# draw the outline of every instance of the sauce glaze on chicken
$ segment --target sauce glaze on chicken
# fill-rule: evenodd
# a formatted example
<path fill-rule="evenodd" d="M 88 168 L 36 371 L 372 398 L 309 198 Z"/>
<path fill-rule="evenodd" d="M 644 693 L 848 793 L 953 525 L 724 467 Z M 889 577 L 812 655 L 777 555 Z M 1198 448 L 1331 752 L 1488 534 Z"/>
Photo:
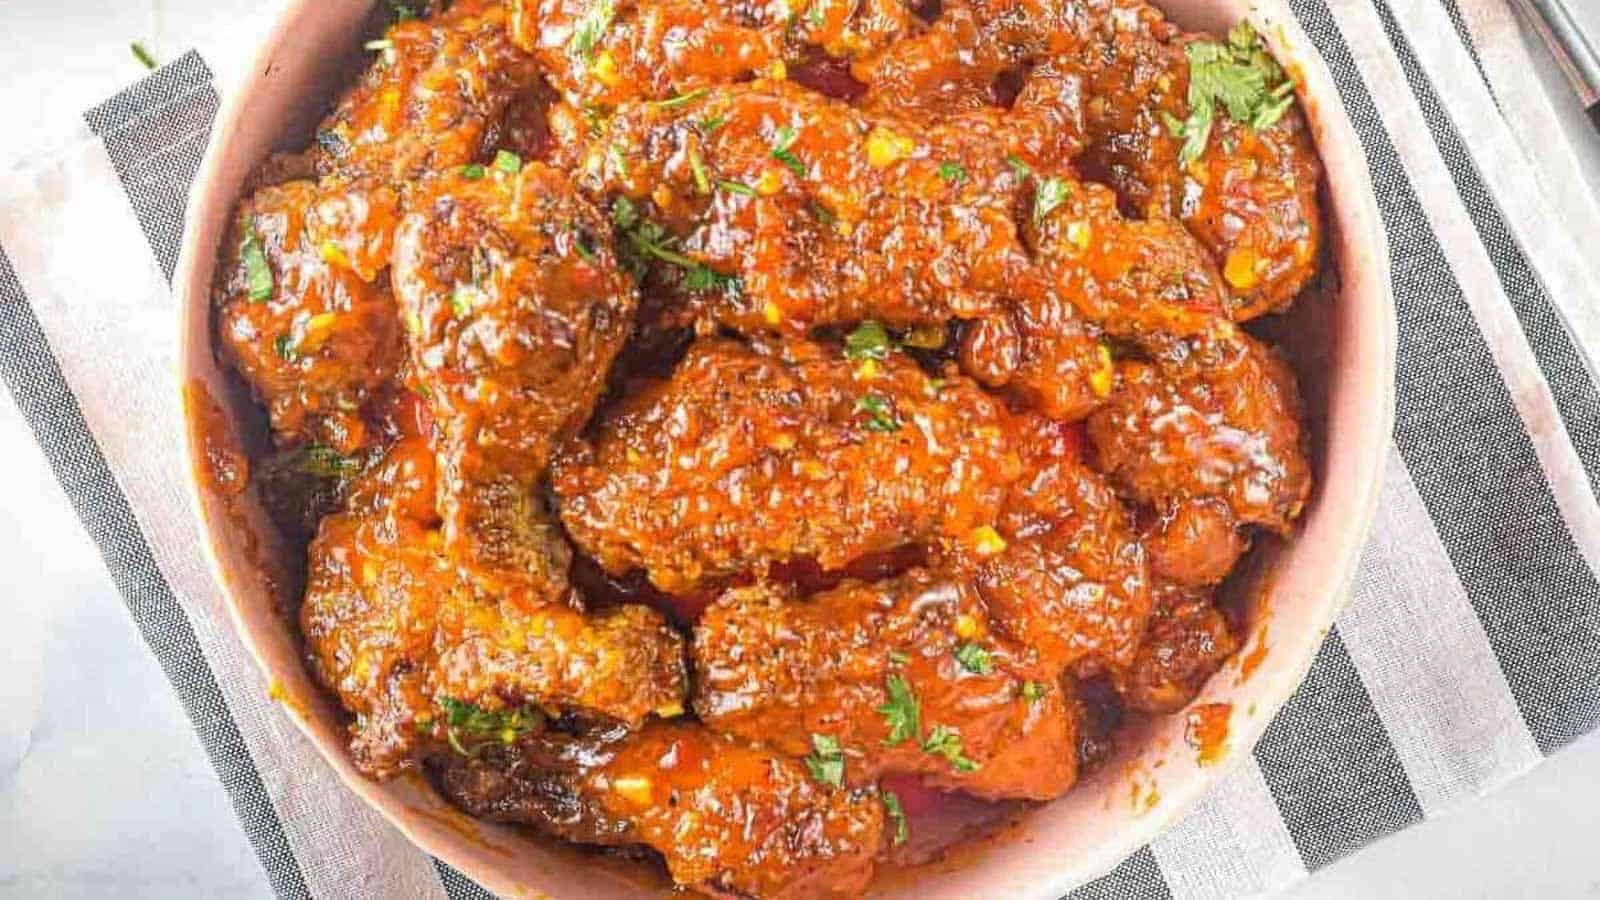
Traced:
<path fill-rule="evenodd" d="M 1291 533 L 1312 485 L 1294 370 L 1243 323 L 1289 306 L 1320 269 L 1319 165 L 1288 77 L 1246 25 L 1223 37 L 1183 32 L 1144 0 L 454 0 L 401 16 L 368 45 L 374 57 L 301 152 L 269 160 L 240 201 L 214 289 L 217 350 L 260 403 L 271 442 L 253 460 L 258 493 L 306 560 L 295 607 L 310 669 L 348 711 L 351 755 L 375 779 L 417 769 L 466 812 L 575 842 L 657 857 L 675 883 L 722 897 L 854 896 L 946 804 L 1041 802 L 1061 795 L 1108 754 L 1119 719 L 1181 710 L 1236 648 L 1242 623 L 1215 598 L 1258 532 Z"/>

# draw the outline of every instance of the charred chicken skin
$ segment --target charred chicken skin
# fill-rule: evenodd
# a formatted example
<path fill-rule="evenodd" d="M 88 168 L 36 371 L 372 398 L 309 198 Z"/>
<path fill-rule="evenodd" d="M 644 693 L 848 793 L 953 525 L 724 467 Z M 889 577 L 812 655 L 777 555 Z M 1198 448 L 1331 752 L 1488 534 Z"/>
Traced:
<path fill-rule="evenodd" d="M 265 412 L 252 478 L 268 512 L 304 551 L 304 586 L 291 597 L 310 669 L 348 713 L 352 758 L 375 779 L 415 769 L 467 813 L 659 863 L 674 884 L 719 897 L 798 898 L 860 896 L 879 861 L 914 862 L 964 834 L 958 807 L 993 817 L 1059 796 L 1117 753 L 1121 722 L 1182 710 L 1238 648 L 1249 612 L 1219 600 L 1258 534 L 1290 535 L 1313 489 L 1300 396 L 1290 363 L 1247 330 L 1315 284 L 1321 261 L 1320 166 L 1288 74 L 1246 25 L 1220 37 L 1181 31 L 1145 0 L 800 0 L 786 4 L 675 0 L 459 0 L 418 4 L 371 42 L 372 64 L 334 105 L 304 153 L 274 156 L 250 180 L 221 248 L 213 292 L 217 350 Z"/>

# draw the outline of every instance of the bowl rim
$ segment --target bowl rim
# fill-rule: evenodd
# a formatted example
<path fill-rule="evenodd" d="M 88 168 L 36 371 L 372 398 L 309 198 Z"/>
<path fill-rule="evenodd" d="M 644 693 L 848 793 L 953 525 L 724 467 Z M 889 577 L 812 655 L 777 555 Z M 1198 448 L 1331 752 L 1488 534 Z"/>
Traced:
<path fill-rule="evenodd" d="M 1219 760 L 1166 796 L 1151 814 L 1132 820 L 1074 860 L 1063 861 L 1054 876 L 1028 886 L 1023 898 L 1056 898 L 1107 871 L 1170 828 L 1247 757 L 1276 714 L 1303 681 L 1335 619 L 1348 602 L 1361 550 L 1375 521 L 1394 413 L 1396 350 L 1396 323 L 1389 268 L 1388 242 L 1360 141 L 1325 63 L 1283 0 L 1194 0 L 1243 8 L 1281 60 L 1292 64 L 1318 152 L 1328 172 L 1332 156 L 1341 164 L 1339 222 L 1325 198 L 1324 215 L 1344 236 L 1339 248 L 1344 259 L 1328 258 L 1340 285 L 1330 302 L 1344 302 L 1353 294 L 1366 299 L 1368 358 L 1377 365 L 1378 394 L 1371 405 L 1377 416 L 1358 422 L 1354 438 L 1356 468 L 1341 485 L 1351 495 L 1346 511 L 1355 515 L 1330 551 L 1335 567 L 1325 575 L 1326 594 L 1307 627 L 1291 645 L 1279 640 L 1273 652 L 1289 654 L 1289 662 L 1257 701 L 1267 714 L 1249 717 L 1231 736 Z M 221 245 L 222 233 L 196 228 L 209 204 L 237 202 L 238 185 L 227 184 L 223 141 L 237 130 L 274 58 L 293 46 L 295 29 L 308 10 L 327 0 L 286 0 L 233 83 L 220 85 L 222 96 L 205 155 L 193 181 L 185 209 L 185 226 L 173 282 L 177 336 L 176 392 L 184 417 L 182 487 L 200 537 L 199 551 L 228 611 L 229 623 L 264 676 L 275 685 L 277 676 L 268 654 L 247 620 L 233 579 L 218 550 L 220 524 L 207 511 L 201 464 L 204 456 L 187 393 L 202 371 L 193 362 L 213 355 L 208 327 L 203 358 L 190 350 L 188 333 L 194 304 L 209 304 L 215 265 L 203 266 L 207 250 Z M 319 736 L 305 709 L 279 704 L 344 784 L 415 845 L 501 895 L 547 895 L 466 853 L 468 837 L 452 831 L 421 828 L 408 804 L 356 770 L 344 746 Z M 1152 0 L 1159 8 L 1188 0 Z M 346 0 L 370 7 L 370 0 Z"/>

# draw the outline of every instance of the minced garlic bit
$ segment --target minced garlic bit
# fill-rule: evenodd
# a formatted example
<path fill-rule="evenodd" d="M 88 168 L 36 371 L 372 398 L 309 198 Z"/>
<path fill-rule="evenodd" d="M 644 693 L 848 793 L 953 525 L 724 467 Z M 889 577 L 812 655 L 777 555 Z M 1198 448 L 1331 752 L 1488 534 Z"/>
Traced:
<path fill-rule="evenodd" d="M 1089 376 L 1089 385 L 1096 395 L 1103 398 L 1110 395 L 1114 382 L 1114 364 L 1110 348 L 1102 342 L 1097 349 L 1099 365 Z"/>
<path fill-rule="evenodd" d="M 595 78 L 608 87 L 616 87 L 620 81 L 620 76 L 617 70 L 615 60 L 610 51 L 602 51 L 595 58 L 590 67 L 591 72 Z"/>
<path fill-rule="evenodd" d="M 1007 545 L 1005 541 L 992 526 L 985 525 L 974 528 L 970 535 L 970 541 L 974 549 L 979 555 L 988 556 L 997 554 L 1005 550 Z"/>
<path fill-rule="evenodd" d="M 783 320 L 783 314 L 781 309 L 775 302 L 767 301 L 763 307 L 763 319 L 770 325 L 779 325 Z"/>
<path fill-rule="evenodd" d="M 882 126 L 874 128 L 868 136 L 866 145 L 868 161 L 873 168 L 882 169 L 910 156 L 915 149 L 915 145 L 913 141 Z"/>
<path fill-rule="evenodd" d="M 1256 253 L 1249 246 L 1240 246 L 1232 249 L 1228 254 L 1225 262 L 1224 275 L 1229 284 L 1241 290 L 1246 290 L 1255 286 L 1258 280 L 1257 264 L 1258 260 Z"/>
<path fill-rule="evenodd" d="M 957 616 L 955 623 L 955 629 L 958 636 L 964 639 L 969 639 L 978 633 L 978 625 L 973 616 L 966 614 L 961 614 Z"/>
<path fill-rule="evenodd" d="M 637 806 L 649 806 L 653 801 L 652 780 L 648 777 L 640 775 L 627 775 L 614 779 L 611 786 L 614 793 Z"/>

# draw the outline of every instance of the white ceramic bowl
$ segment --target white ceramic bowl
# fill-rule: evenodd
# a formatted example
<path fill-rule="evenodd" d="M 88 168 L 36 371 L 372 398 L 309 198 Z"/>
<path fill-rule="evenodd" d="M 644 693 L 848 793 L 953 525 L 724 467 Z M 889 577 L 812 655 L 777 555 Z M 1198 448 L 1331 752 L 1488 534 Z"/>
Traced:
<path fill-rule="evenodd" d="M 1385 243 L 1361 149 L 1323 63 L 1282 0 L 1156 0 L 1183 26 L 1220 32 L 1247 16 L 1296 76 L 1326 171 L 1324 194 L 1333 285 L 1321 296 L 1305 296 L 1273 331 L 1288 348 L 1303 383 L 1318 483 L 1298 536 L 1255 555 L 1256 623 L 1239 653 L 1210 681 L 1197 703 L 1230 703 L 1228 738 L 1215 759 L 1203 765 L 1185 741 L 1183 714 L 1157 720 L 1122 742 L 1118 757 L 1066 796 L 1034 811 L 997 837 L 964 846 L 943 862 L 913 870 L 883 872 L 873 886 L 875 897 L 1053 899 L 1111 867 L 1174 822 L 1250 748 L 1302 678 L 1344 601 L 1375 508 L 1392 414 L 1394 328 Z M 348 758 L 338 709 L 309 677 L 263 572 L 280 549 L 252 497 L 233 500 L 217 495 L 197 476 L 190 486 L 213 568 L 241 636 L 285 700 L 283 705 L 346 783 L 419 845 L 502 896 L 660 896 L 660 883 L 625 864 L 597 864 L 595 858 L 517 830 L 471 820 L 447 805 L 419 778 L 378 783 L 360 776 Z M 181 381 L 187 401 L 209 393 L 232 415 L 247 398 L 230 396 L 212 349 L 209 291 L 220 242 L 245 176 L 273 150 L 301 148 L 357 60 L 369 0 L 291 0 L 264 41 L 246 79 L 225 100 L 189 203 L 186 234 L 176 279 L 181 312 Z M 203 467 L 204 435 L 192 416 L 186 439 L 196 477 Z"/>

